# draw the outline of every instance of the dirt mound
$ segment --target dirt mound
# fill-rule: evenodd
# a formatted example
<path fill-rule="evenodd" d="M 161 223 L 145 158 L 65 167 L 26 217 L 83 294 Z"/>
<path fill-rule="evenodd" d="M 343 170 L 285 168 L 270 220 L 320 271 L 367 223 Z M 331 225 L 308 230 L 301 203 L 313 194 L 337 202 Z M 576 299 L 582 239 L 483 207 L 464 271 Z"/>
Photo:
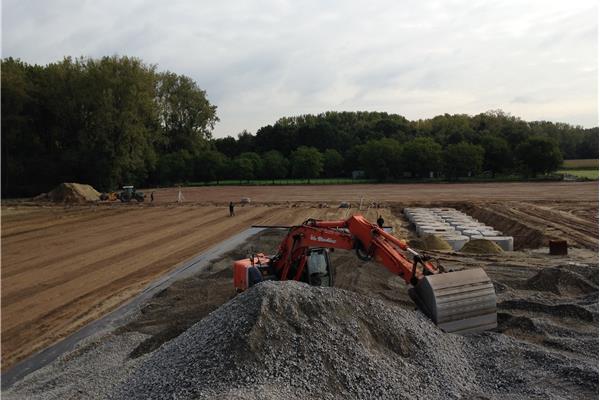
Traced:
<path fill-rule="evenodd" d="M 419 239 L 411 239 L 408 243 L 409 247 L 416 249 L 426 250 L 426 246 L 423 240 Z"/>
<path fill-rule="evenodd" d="M 62 183 L 49 192 L 46 196 L 48 200 L 55 202 L 76 203 L 82 203 L 94 201 L 98 201 L 100 197 L 100 193 L 97 191 L 90 185 L 74 183 Z"/>
<path fill-rule="evenodd" d="M 428 235 L 423 238 L 423 243 L 425 247 L 425 250 L 433 250 L 448 251 L 453 249 L 448 242 L 441 238 L 437 236 L 433 235 Z"/>
<path fill-rule="evenodd" d="M 546 354 L 533 347 L 494 333 L 466 337 L 446 334 L 436 328 L 421 313 L 387 305 L 383 302 L 340 289 L 311 287 L 300 282 L 265 282 L 235 298 L 150 355 L 116 390 L 111 399 L 148 399 L 171 398 L 185 399 L 224 398 L 246 399 L 365 398 L 502 398 L 508 395 L 524 398 L 539 396 L 549 398 L 568 397 L 567 388 L 584 381 L 584 392 L 597 390 L 597 370 L 582 362 L 576 363 Z M 529 371 L 538 371 L 548 379 L 543 383 Z"/>
<path fill-rule="evenodd" d="M 479 254 L 498 254 L 503 252 L 502 248 L 501 248 L 495 243 L 491 241 L 483 239 L 475 239 L 468 242 L 461 248 L 460 252 Z"/>
<path fill-rule="evenodd" d="M 577 273 L 561 268 L 547 268 L 542 270 L 525 282 L 525 287 L 530 290 L 547 291 L 560 295 L 569 295 L 573 296 L 582 295 L 598 291 L 598 286 Z"/>

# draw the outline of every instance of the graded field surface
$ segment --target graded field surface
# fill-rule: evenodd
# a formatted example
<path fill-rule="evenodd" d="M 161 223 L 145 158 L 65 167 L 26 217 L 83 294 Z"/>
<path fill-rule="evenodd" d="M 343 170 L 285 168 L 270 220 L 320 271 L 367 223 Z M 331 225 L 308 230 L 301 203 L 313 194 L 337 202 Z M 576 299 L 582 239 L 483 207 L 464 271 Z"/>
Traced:
<path fill-rule="evenodd" d="M 231 186 L 187 187 L 181 189 L 185 202 L 201 203 L 206 202 L 223 203 L 231 201 L 239 201 L 241 197 L 248 197 L 254 202 L 268 203 L 344 201 L 359 202 L 362 197 L 365 201 L 390 202 L 484 201 L 513 200 L 531 201 L 544 200 L 565 200 L 598 201 L 598 184 L 594 182 L 519 182 L 519 183 L 427 184 L 366 184 L 314 186 L 308 185 L 284 186 Z M 179 188 L 166 188 L 164 189 L 145 189 L 146 193 L 155 190 L 155 202 L 177 202 Z"/>
<path fill-rule="evenodd" d="M 370 208 L 360 212 L 373 222 L 380 213 L 401 239 L 408 234 L 407 223 L 400 212 L 405 205 L 435 204 L 455 206 L 515 237 L 515 248 L 540 247 L 550 238 L 564 238 L 572 246 L 594 251 L 598 249 L 598 187 L 596 182 L 576 183 L 471 184 L 377 185 L 262 187 L 225 187 L 183 188 L 184 205 L 168 204 L 176 200 L 178 188 L 160 189 L 155 192 L 156 204 L 105 204 L 67 207 L 37 203 L 4 203 L 2 209 L 2 371 L 20 360 L 54 343 L 117 307 L 140 292 L 146 285 L 190 258 L 254 225 L 297 225 L 308 218 L 327 219 L 343 219 L 356 212 L 362 196 L 365 208 L 384 201 L 384 208 Z M 229 217 L 225 204 L 231 200 L 238 201 L 242 197 L 251 197 L 252 205 L 244 207 L 236 206 L 236 217 Z M 352 209 L 337 209 L 336 201 L 351 201 Z M 318 208 L 321 202 L 329 202 L 330 208 Z"/>
<path fill-rule="evenodd" d="M 96 319 L 141 291 L 144 286 L 182 262 L 255 224 L 265 225 L 298 224 L 308 218 L 337 219 L 347 216 L 350 210 L 270 207 L 253 206 L 237 208 L 235 217 L 229 218 L 227 208 L 187 206 L 174 207 L 124 206 L 41 207 L 2 207 L 2 370 L 23 358 L 48 346 L 87 323 Z M 365 215 L 373 221 L 378 217 L 374 209 Z M 391 217 L 389 210 L 378 210 L 390 221 Z"/>

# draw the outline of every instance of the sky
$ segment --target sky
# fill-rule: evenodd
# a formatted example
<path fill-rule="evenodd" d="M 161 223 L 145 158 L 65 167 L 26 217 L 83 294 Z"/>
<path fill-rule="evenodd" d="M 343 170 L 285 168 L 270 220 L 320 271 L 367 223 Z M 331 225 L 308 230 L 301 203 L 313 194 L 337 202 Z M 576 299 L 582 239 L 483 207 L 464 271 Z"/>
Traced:
<path fill-rule="evenodd" d="M 381 111 L 400 114 L 412 120 L 448 113 L 476 114 L 497 108 L 526 120 L 550 120 L 591 127 L 598 125 L 598 7 L 596 1 L 485 1 L 469 0 L 415 1 L 384 0 L 358 1 L 229 0 L 211 1 L 2 0 L 2 57 L 19 58 L 29 63 L 46 64 L 70 56 L 100 57 L 106 55 L 124 55 L 138 57 L 161 70 L 167 70 L 192 77 L 216 106 L 219 120 L 213 133 L 214 137 L 233 136 L 245 129 L 253 133 L 262 126 L 276 122 L 280 117 L 331 111 Z"/>

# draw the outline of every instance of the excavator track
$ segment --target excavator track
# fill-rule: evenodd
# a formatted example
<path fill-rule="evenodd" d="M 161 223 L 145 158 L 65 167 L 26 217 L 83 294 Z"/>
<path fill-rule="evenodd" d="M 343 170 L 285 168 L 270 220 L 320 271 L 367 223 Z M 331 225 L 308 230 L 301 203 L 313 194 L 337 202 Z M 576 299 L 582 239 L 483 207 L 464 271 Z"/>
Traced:
<path fill-rule="evenodd" d="M 445 332 L 461 334 L 470 334 L 496 328 L 497 324 L 496 296 L 493 283 L 482 268 L 471 269 L 426 276 L 422 278 L 411 292 L 411 296 L 424 313 L 436 323 Z"/>

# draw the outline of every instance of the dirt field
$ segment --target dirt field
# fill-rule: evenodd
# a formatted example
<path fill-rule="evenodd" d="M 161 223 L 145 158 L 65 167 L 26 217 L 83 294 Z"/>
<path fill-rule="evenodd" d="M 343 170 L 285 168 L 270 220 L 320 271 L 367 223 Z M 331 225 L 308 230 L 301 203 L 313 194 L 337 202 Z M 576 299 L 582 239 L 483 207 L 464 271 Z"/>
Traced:
<path fill-rule="evenodd" d="M 40 350 L 117 306 L 140 291 L 147 284 L 179 263 L 255 224 L 297 224 L 310 217 L 333 219 L 344 218 L 349 210 L 272 207 L 238 207 L 235 218 L 229 218 L 226 208 L 186 206 L 174 207 L 118 206 L 94 206 L 66 208 L 60 207 L 4 207 L 2 214 L 2 360 L 3 369 L 26 356 Z M 378 217 L 372 209 L 366 216 L 374 220 Z M 390 210 L 381 210 L 385 218 L 390 214 Z"/>
<path fill-rule="evenodd" d="M 400 237 L 406 235 L 406 223 L 400 215 L 403 206 L 421 201 L 455 205 L 515 237 L 517 247 L 540 247 L 549 238 L 559 237 L 567 239 L 570 245 L 598 251 L 598 184 L 553 183 L 549 184 L 506 184 L 491 190 L 489 185 L 367 185 L 308 187 L 235 187 L 183 189 L 187 205 L 166 204 L 176 199 L 177 189 L 163 189 L 155 193 L 158 205 L 106 205 L 74 207 L 4 204 L 2 212 L 2 370 L 53 343 L 109 311 L 136 294 L 147 284 L 187 259 L 252 225 L 282 225 L 297 224 L 308 218 L 341 219 L 357 209 L 317 208 L 316 202 L 347 200 L 357 205 L 362 194 L 367 205 L 370 201 L 387 202 L 386 209 L 369 209 L 364 215 L 374 221 L 380 212 Z M 228 218 L 226 208 L 188 203 L 225 203 L 241 194 L 252 198 L 254 205 L 236 208 L 236 217 Z M 255 202 L 286 203 L 275 206 L 259 205 Z M 528 201 L 498 202 L 504 198 L 523 199 Z"/>
<path fill-rule="evenodd" d="M 230 186 L 182 188 L 185 202 L 211 202 L 222 203 L 232 201 L 239 201 L 241 197 L 250 197 L 253 202 L 267 203 L 343 201 L 359 202 L 362 196 L 366 201 L 389 202 L 419 202 L 476 201 L 499 201 L 503 200 L 524 201 L 537 201 L 541 200 L 556 201 L 565 200 L 598 201 L 598 182 L 523 182 L 519 183 L 433 184 L 381 184 L 373 185 L 361 184 L 353 185 L 267 186 Z M 148 193 L 154 190 L 156 202 L 176 202 L 178 194 L 178 188 L 143 190 Z"/>

